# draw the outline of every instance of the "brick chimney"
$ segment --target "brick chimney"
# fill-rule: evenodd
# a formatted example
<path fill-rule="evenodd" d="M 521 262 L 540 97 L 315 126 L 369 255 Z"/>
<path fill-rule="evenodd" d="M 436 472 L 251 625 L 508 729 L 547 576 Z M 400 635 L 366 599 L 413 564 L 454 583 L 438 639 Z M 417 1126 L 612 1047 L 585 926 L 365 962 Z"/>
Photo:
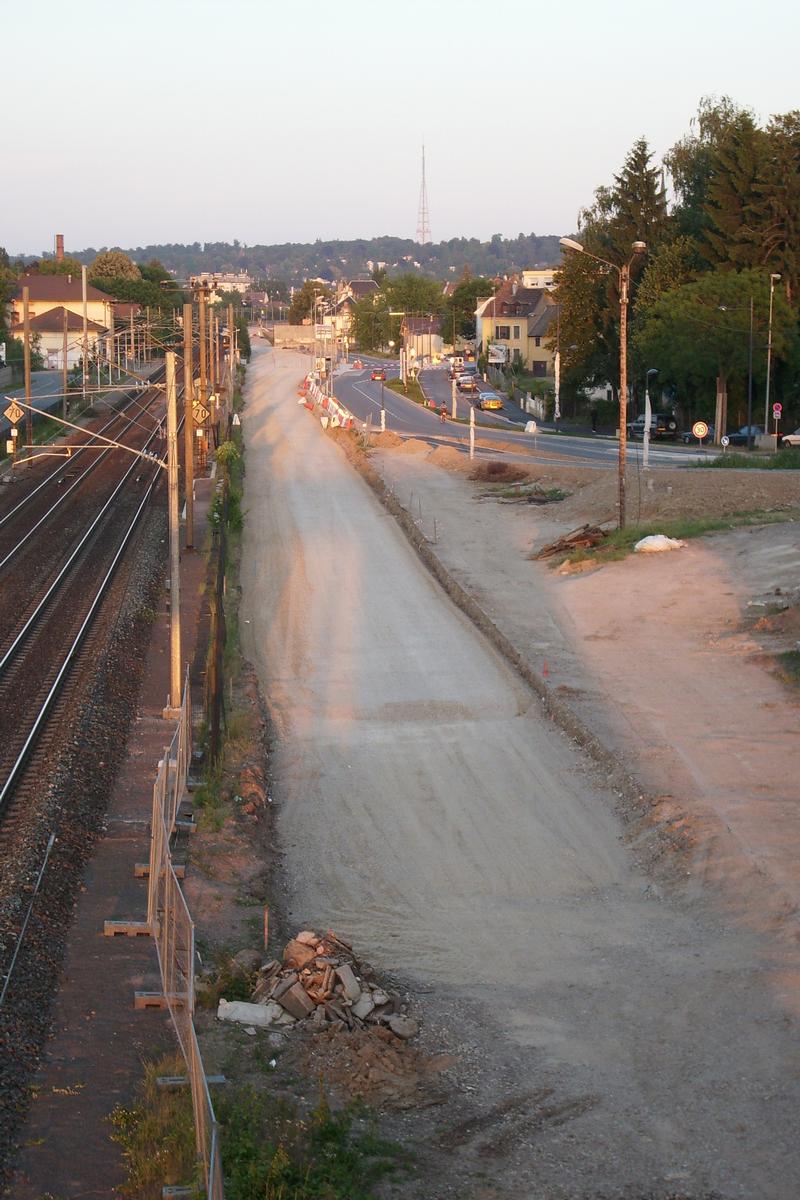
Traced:
<path fill-rule="evenodd" d="M 56 234 L 56 239 L 55 258 L 56 262 L 61 262 L 64 258 L 64 234 Z"/>

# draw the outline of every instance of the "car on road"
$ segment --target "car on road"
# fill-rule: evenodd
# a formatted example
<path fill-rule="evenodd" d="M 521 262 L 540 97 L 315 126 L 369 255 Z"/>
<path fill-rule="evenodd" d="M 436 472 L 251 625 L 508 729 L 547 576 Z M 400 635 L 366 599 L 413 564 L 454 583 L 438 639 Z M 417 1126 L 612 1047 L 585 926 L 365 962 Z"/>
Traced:
<path fill-rule="evenodd" d="M 678 439 L 678 423 L 675 414 L 670 412 L 660 412 L 651 414 L 650 435 L 651 439 Z M 645 432 L 645 415 L 641 415 L 627 425 L 627 435 L 632 440 L 642 440 Z"/>
<path fill-rule="evenodd" d="M 386 381 L 386 372 L 384 368 L 378 367 L 371 370 L 371 381 Z"/>
<path fill-rule="evenodd" d="M 503 400 L 497 393 L 488 391 L 478 393 L 475 403 L 475 408 L 485 411 L 498 411 L 503 409 Z"/>
<path fill-rule="evenodd" d="M 709 425 L 707 434 L 702 439 L 698 439 L 691 430 L 684 431 L 681 435 L 682 442 L 687 445 L 698 444 L 709 444 L 713 442 L 715 434 L 715 430 L 713 425 Z"/>
<path fill-rule="evenodd" d="M 787 447 L 800 447 L 800 428 L 791 433 L 780 436 L 780 445 Z"/>
<path fill-rule="evenodd" d="M 464 392 L 476 393 L 478 390 L 478 385 L 473 375 L 462 375 L 457 380 L 457 387 L 459 391 Z"/>
<path fill-rule="evenodd" d="M 729 445 L 736 446 L 746 446 L 748 443 L 748 434 L 753 440 L 763 433 L 762 427 L 756 425 L 748 426 L 744 425 L 739 430 L 728 433 Z"/>

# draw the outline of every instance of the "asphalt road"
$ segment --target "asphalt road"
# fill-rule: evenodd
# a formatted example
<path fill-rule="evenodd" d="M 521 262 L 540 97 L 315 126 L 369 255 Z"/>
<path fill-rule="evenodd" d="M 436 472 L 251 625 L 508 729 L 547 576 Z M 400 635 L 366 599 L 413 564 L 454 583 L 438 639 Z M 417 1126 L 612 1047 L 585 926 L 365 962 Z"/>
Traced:
<path fill-rule="evenodd" d="M 372 366 L 385 366 L 388 381 L 399 378 L 399 365 L 389 360 L 360 356 L 363 368 L 355 369 L 351 363 L 341 366 L 333 387 L 337 397 L 359 422 L 371 421 L 373 428 L 379 427 L 382 404 L 385 409 L 387 428 L 401 436 L 420 438 L 439 444 L 451 445 L 466 452 L 469 445 L 468 417 L 471 406 L 467 395 L 458 393 L 457 414 L 462 420 L 451 422 L 451 388 L 447 370 L 434 368 L 423 372 L 422 381 L 427 394 L 436 402 L 437 408 L 426 409 L 370 378 Z M 524 433 L 523 421 L 529 419 L 518 410 L 519 422 L 500 415 L 475 411 L 476 433 L 482 447 L 478 453 L 537 461 L 556 453 L 574 462 L 596 467 L 616 467 L 618 460 L 617 438 L 570 436 L 543 427 L 534 435 Z M 691 461 L 702 461 L 708 452 L 680 446 L 650 445 L 650 463 L 652 467 L 683 465 Z M 640 443 L 628 442 L 629 463 L 641 462 L 642 448 Z M 442 424 L 438 409 L 442 402 L 446 403 L 448 420 Z M 297 362 L 305 369 L 306 358 L 298 355 Z"/>

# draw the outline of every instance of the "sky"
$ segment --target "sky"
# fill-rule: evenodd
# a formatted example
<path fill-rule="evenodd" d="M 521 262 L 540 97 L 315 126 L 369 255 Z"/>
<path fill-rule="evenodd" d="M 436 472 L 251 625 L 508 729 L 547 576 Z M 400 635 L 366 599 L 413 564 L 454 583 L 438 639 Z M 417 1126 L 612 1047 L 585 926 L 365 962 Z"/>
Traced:
<path fill-rule="evenodd" d="M 792 55 L 800 42 L 800 8 L 794 0 L 661 0 L 562 0 L 556 4 L 509 0 L 499 5 L 471 0 L 327 0 L 218 0 L 143 0 L 118 6 L 99 0 L 41 0 L 23 7 L 18 0 L 0 0 L 4 37 L 3 70 L 7 107 L 1 174 L 0 243 L 12 254 L 52 250 L 55 232 L 65 233 L 66 249 L 237 240 L 247 244 L 416 235 L 424 140 L 431 240 L 574 232 L 579 209 L 591 203 L 595 187 L 610 183 L 635 139 L 645 135 L 657 159 L 687 133 L 701 97 L 727 95 L 761 120 L 800 106 Z"/>

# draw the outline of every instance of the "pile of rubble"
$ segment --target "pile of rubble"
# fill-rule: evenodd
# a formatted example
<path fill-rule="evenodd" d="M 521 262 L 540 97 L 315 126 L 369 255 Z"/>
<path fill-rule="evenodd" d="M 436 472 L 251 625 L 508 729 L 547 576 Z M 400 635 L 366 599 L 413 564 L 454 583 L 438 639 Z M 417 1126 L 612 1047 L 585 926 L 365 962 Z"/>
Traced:
<path fill-rule="evenodd" d="M 373 1027 L 387 1028 L 396 1038 L 407 1040 L 419 1032 L 419 1022 L 404 1011 L 399 993 L 385 989 L 376 981 L 374 973 L 367 963 L 360 964 L 353 955 L 352 947 L 329 930 L 323 937 L 305 929 L 287 943 L 280 961 L 274 959 L 264 964 L 254 963 L 256 979 L 250 1002 L 219 1000 L 218 1019 L 265 1027 L 281 1027 L 304 1022 L 314 1030 L 357 1030 Z"/>

